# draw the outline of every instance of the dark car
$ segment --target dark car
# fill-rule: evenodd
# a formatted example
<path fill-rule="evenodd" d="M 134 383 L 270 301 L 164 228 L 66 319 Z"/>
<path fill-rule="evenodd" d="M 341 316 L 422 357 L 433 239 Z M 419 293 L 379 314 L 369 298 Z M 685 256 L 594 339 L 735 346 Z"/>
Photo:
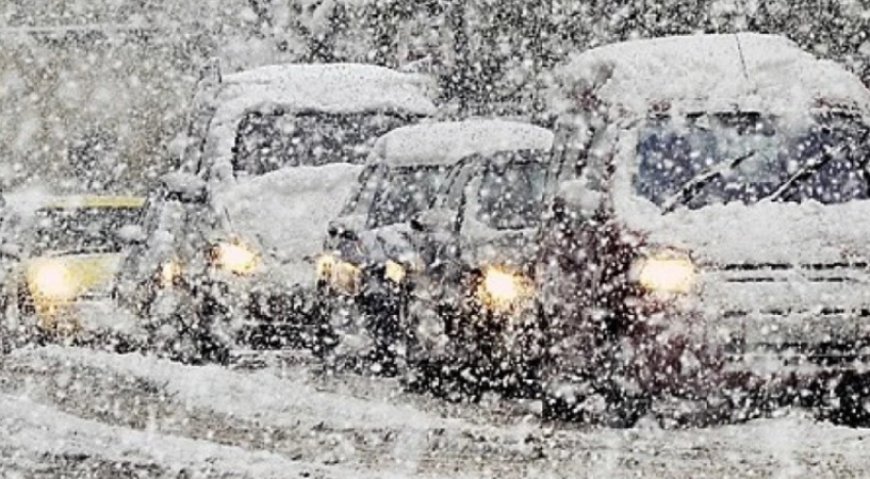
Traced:
<path fill-rule="evenodd" d="M 407 315 L 407 301 L 428 264 L 417 248 L 413 226 L 436 200 L 438 193 L 448 184 L 467 181 L 470 174 L 485 174 L 490 179 L 490 172 L 476 166 L 495 158 L 508 159 L 512 153 L 521 154 L 528 151 L 547 151 L 552 143 L 552 134 L 549 130 L 523 122 L 492 119 L 473 119 L 464 121 L 429 123 L 401 128 L 382 136 L 376 144 L 368 165 L 360 177 L 360 185 L 340 216 L 332 222 L 324 253 L 318 261 L 319 295 L 332 318 L 333 327 L 341 338 L 340 347 L 353 356 L 365 356 L 377 371 L 391 373 L 396 371 L 396 358 L 404 356 L 399 324 Z"/>
<path fill-rule="evenodd" d="M 551 144 L 534 149 L 518 149 L 468 157 L 454 167 L 431 209 L 421 213 L 412 224 L 415 229 L 414 242 L 426 267 L 417 274 L 403 325 L 407 354 L 407 371 L 412 387 L 425 389 L 449 398 L 479 397 L 486 390 L 528 395 L 536 386 L 532 383 L 533 365 L 542 354 L 539 331 L 527 326 L 536 326 L 539 315 L 529 268 L 540 254 L 536 238 L 543 218 L 545 192 Z"/>

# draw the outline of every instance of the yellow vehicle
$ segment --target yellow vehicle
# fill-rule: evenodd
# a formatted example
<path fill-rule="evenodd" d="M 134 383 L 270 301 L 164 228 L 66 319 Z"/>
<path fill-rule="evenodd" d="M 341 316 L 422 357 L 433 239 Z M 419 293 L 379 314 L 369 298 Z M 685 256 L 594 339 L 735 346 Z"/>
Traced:
<path fill-rule="evenodd" d="M 7 262 L 2 301 L 5 311 L 4 327 L 10 336 L 27 339 L 30 333 L 70 336 L 86 330 L 97 330 L 114 326 L 106 323 L 118 320 L 112 309 L 111 290 L 127 246 L 141 235 L 140 225 L 145 205 L 145 198 L 122 196 L 65 196 L 36 200 L 7 198 L 7 212 L 1 228 L 3 248 Z"/>

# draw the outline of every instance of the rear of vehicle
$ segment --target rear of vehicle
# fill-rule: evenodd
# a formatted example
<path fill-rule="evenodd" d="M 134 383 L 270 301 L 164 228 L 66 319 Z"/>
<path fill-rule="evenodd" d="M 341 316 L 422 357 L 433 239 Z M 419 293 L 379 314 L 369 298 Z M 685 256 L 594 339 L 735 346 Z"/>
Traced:
<path fill-rule="evenodd" d="M 184 201 L 178 215 L 192 219 L 178 232 L 160 232 L 172 246 L 170 258 L 163 252 L 162 265 L 170 264 L 176 278 L 163 287 L 151 280 L 152 289 L 157 291 L 150 305 L 160 304 L 162 298 L 173 298 L 166 306 L 142 308 L 159 323 L 172 325 L 166 329 L 171 348 L 184 349 L 183 356 L 193 359 L 205 355 L 222 361 L 235 346 L 278 347 L 308 339 L 299 337 L 298 324 L 311 321 L 310 295 L 315 257 L 319 252 L 329 219 L 337 216 L 360 172 L 374 140 L 384 133 L 435 112 L 417 77 L 377 67 L 337 64 L 333 65 L 281 65 L 225 76 L 204 99 L 192 127 L 194 134 L 183 162 L 206 186 L 197 201 Z"/>
<path fill-rule="evenodd" d="M 102 196 L 53 197 L 36 209 L 23 213 L 13 213 L 4 224 L 4 250 L 14 249 L 16 258 L 5 281 L 5 325 L 12 335 L 22 340 L 31 340 L 35 336 L 81 338 L 105 332 L 118 333 L 131 332 L 135 325 L 116 314 L 111 296 L 112 288 L 127 247 L 139 238 L 145 199 L 136 197 Z"/>
<path fill-rule="evenodd" d="M 866 415 L 855 377 L 864 368 L 868 301 L 862 287 L 869 253 L 862 221 L 870 211 L 868 177 L 870 92 L 838 66 L 816 60 L 781 38 L 743 34 L 736 36 L 689 37 L 623 44 L 591 51 L 568 66 L 609 115 L 604 121 L 590 122 L 590 112 L 580 108 L 564 117 L 566 148 L 556 167 L 553 214 L 542 234 L 543 255 L 537 281 L 555 355 L 546 374 L 551 390 L 570 408 L 589 408 L 591 376 L 605 376 L 625 394 L 638 394 L 662 405 L 679 404 L 675 417 L 697 410 L 699 414 L 756 414 L 773 405 L 809 405 L 838 410 L 837 414 Z M 677 90 L 664 85 L 674 73 L 688 67 L 701 72 Z M 625 105 L 626 92 L 640 89 L 646 101 Z M 679 58 L 671 55 L 679 40 L 696 46 Z M 607 72 L 593 88 L 587 75 L 597 69 Z M 722 81 L 731 70 L 744 73 L 739 81 Z M 627 61 L 648 62 L 647 68 L 620 64 Z M 720 70 L 718 83 L 707 75 Z M 649 78 L 638 72 L 658 72 Z"/>
<path fill-rule="evenodd" d="M 499 120 L 476 119 L 457 122 L 431 123 L 397 129 L 381 137 L 376 144 L 369 165 L 361 176 L 359 188 L 347 204 L 342 215 L 332 222 L 324 253 L 318 260 L 319 294 L 325 300 L 345 352 L 368 357 L 376 371 L 395 373 L 397 355 L 403 355 L 400 323 L 406 315 L 408 294 L 413 287 L 415 274 L 427 268 L 414 242 L 412 224 L 416 218 L 431 207 L 437 193 L 444 185 L 452 168 L 481 153 L 488 154 L 517 145 L 540 146 L 552 140 L 548 131 L 522 123 Z"/>

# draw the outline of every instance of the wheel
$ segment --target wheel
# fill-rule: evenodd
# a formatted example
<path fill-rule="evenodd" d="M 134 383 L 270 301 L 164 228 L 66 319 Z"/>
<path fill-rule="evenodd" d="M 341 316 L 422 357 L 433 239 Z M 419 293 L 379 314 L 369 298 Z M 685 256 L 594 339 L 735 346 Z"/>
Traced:
<path fill-rule="evenodd" d="M 542 399 L 543 404 L 542 415 L 546 420 L 559 420 L 607 426 L 617 428 L 629 428 L 634 426 L 639 420 L 650 412 L 652 400 L 648 395 L 628 392 L 615 381 L 609 380 L 590 380 L 578 388 L 582 393 L 561 394 L 557 392 L 547 392 Z"/>
<path fill-rule="evenodd" d="M 859 373 L 850 371 L 843 374 L 833 391 L 836 402 L 834 407 L 823 413 L 823 418 L 830 420 L 834 423 L 851 427 L 870 427 L 870 373 Z"/>

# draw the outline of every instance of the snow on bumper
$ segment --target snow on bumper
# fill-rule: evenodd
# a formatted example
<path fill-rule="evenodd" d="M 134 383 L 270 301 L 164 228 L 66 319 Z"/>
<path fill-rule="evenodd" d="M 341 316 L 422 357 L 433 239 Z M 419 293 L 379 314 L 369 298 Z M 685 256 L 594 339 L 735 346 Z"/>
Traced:
<path fill-rule="evenodd" d="M 729 369 L 768 373 L 785 369 L 800 369 L 805 371 L 811 367 L 854 367 L 856 363 L 870 363 L 870 353 L 865 346 L 870 338 L 870 292 L 866 288 L 865 271 L 844 266 L 818 266 L 814 269 L 735 267 L 700 274 L 697 287 L 694 292 L 674 302 L 660 319 L 660 323 L 670 323 L 667 329 L 676 334 L 685 335 L 690 342 L 721 350 Z"/>

